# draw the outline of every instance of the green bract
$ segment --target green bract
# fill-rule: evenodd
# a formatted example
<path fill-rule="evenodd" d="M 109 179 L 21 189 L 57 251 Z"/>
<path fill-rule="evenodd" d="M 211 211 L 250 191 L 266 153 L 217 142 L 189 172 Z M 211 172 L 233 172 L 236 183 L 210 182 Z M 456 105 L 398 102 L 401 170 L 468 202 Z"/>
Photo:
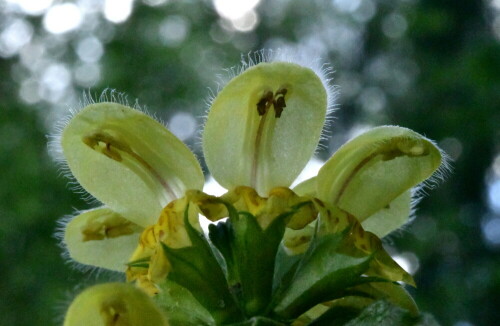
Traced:
<path fill-rule="evenodd" d="M 384 249 L 380 238 L 405 224 L 410 214 L 414 189 L 442 166 L 442 153 L 430 140 L 408 129 L 392 126 L 379 127 L 354 138 L 339 149 L 322 167 L 317 176 L 300 184 L 292 191 L 289 187 L 313 154 L 318 144 L 331 100 L 330 87 L 312 69 L 288 62 L 265 62 L 249 67 L 229 82 L 212 101 L 203 136 L 203 149 L 207 165 L 214 178 L 229 191 L 218 197 L 202 193 L 204 178 L 198 161 L 188 148 L 162 125 L 144 113 L 121 104 L 105 102 L 86 106 L 71 119 L 62 132 L 59 144 L 70 171 L 83 188 L 103 204 L 99 207 L 81 212 L 65 225 L 64 240 L 69 257 L 80 263 L 125 272 L 128 279 L 151 295 L 172 325 L 342 325 L 362 314 L 365 308 L 378 300 L 386 300 L 408 312 L 397 312 L 401 318 L 412 318 L 418 314 L 418 309 L 410 296 L 398 282 L 414 285 L 412 277 L 397 264 Z M 65 325 L 80 325 L 91 319 L 101 325 L 105 319 L 91 318 L 105 313 L 105 318 L 122 318 L 123 325 L 162 325 L 162 318 L 153 304 L 128 286 L 111 285 L 91 289 L 78 297 L 70 308 Z M 200 229 L 199 214 L 213 221 L 229 218 L 209 227 L 208 238 Z M 106 304 L 117 301 L 110 309 Z"/>

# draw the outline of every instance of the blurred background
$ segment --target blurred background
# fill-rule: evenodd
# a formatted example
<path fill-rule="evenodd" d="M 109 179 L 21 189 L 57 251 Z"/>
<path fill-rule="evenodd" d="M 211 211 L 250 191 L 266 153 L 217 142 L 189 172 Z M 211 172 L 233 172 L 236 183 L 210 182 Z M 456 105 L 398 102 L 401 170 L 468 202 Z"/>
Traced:
<path fill-rule="evenodd" d="M 336 71 L 333 83 L 341 88 L 330 137 L 311 166 L 315 167 L 349 138 L 370 127 L 385 124 L 406 126 L 433 139 L 453 158 L 453 173 L 437 188 L 430 190 L 419 206 L 413 223 L 397 234 L 386 239 L 387 248 L 405 268 L 414 275 L 419 288 L 411 291 L 422 310 L 431 312 L 443 326 L 497 325 L 500 318 L 500 117 L 500 0 L 331 0 L 327 1 L 243 0 L 184 1 L 178 0 L 0 0 L 0 325 L 57 325 L 72 295 L 81 284 L 94 282 L 97 276 L 76 271 L 61 258 L 57 240 L 53 237 L 59 217 L 90 206 L 71 191 L 47 152 L 47 137 L 56 122 L 81 100 L 85 91 L 97 97 L 106 87 L 125 92 L 132 105 L 136 100 L 169 124 L 169 128 L 201 157 L 199 133 L 210 88 L 215 89 L 218 74 L 240 62 L 240 55 L 264 48 L 294 50 L 331 64 Z"/>

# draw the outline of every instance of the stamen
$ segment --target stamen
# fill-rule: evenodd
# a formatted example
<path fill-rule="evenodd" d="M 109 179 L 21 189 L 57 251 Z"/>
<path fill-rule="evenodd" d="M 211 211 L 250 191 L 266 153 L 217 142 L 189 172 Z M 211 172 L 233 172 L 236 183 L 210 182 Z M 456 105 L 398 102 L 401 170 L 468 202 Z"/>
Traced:
<path fill-rule="evenodd" d="M 275 116 L 276 118 L 280 118 L 284 108 L 286 107 L 285 98 L 286 92 L 287 94 L 287 90 L 286 88 L 282 88 L 276 92 L 275 98 L 273 102 L 275 111 Z"/>
<path fill-rule="evenodd" d="M 270 106 L 273 102 L 273 94 L 271 91 L 267 91 L 261 99 L 257 104 L 257 108 L 259 115 L 259 116 L 263 116 L 268 110 Z"/>
<path fill-rule="evenodd" d="M 284 108 L 286 107 L 285 96 L 287 93 L 287 88 L 280 88 L 274 95 L 271 91 L 267 91 L 259 101 L 257 104 L 257 109 L 259 116 L 264 116 L 272 105 L 273 105 L 275 112 L 275 117 L 280 118 Z"/>
<path fill-rule="evenodd" d="M 89 241 L 109 239 L 132 234 L 135 232 L 133 223 L 121 217 L 115 215 L 111 215 L 91 220 L 83 227 L 81 232 L 83 236 L 83 242 Z"/>
<path fill-rule="evenodd" d="M 125 143 L 121 142 L 112 136 L 104 132 L 98 132 L 90 136 L 83 137 L 82 141 L 88 146 L 94 150 L 101 153 L 118 162 L 126 163 L 121 153 L 129 155 L 143 167 L 152 174 L 154 178 L 161 186 L 165 191 L 167 198 L 177 198 L 176 194 L 163 177 L 144 159 Z"/>
<path fill-rule="evenodd" d="M 260 100 L 256 103 L 258 114 L 263 119 L 260 119 L 255 141 L 253 162 L 252 164 L 251 179 L 252 187 L 256 188 L 257 178 L 258 162 L 261 142 L 264 129 L 264 123 L 266 115 L 270 108 L 272 104 L 275 112 L 275 118 L 280 118 L 284 108 L 286 107 L 285 96 L 288 91 L 286 88 L 281 88 L 274 93 L 274 95 L 272 91 L 266 91 Z"/>
<path fill-rule="evenodd" d="M 382 161 L 389 161 L 404 156 L 412 158 L 429 155 L 429 150 L 417 141 L 404 138 L 396 138 L 385 144 L 377 151 L 371 154 L 361 161 L 353 170 L 343 183 L 338 194 L 334 200 L 334 203 L 337 204 L 355 175 L 371 161 L 379 157 L 380 157 Z"/>

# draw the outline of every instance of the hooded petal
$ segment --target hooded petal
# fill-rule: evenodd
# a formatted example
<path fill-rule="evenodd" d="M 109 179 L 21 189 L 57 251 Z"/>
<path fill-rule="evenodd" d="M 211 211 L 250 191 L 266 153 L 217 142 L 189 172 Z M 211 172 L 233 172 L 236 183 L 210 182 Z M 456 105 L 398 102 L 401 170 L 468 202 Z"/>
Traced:
<path fill-rule="evenodd" d="M 87 106 L 74 117 L 64 129 L 61 140 L 63 153 L 71 171 L 79 183 L 93 196 L 115 211 L 142 226 L 153 224 L 160 214 L 161 210 L 168 202 L 183 195 L 184 191 L 191 188 L 201 189 L 204 182 L 203 174 L 196 158 L 185 145 L 157 121 L 137 110 L 115 103 L 100 103 Z"/>
<path fill-rule="evenodd" d="M 126 269 L 126 265 L 136 247 L 143 228 L 122 217 L 118 214 L 107 208 L 96 208 L 98 209 L 88 210 L 75 217 L 66 225 L 64 233 L 64 243 L 71 259 L 83 264 L 95 266 L 122 272 Z"/>
<path fill-rule="evenodd" d="M 408 129 L 394 126 L 386 126 L 373 129 L 350 141 L 340 148 L 325 164 L 318 173 L 317 184 L 317 194 L 319 198 L 337 206 L 353 215 L 361 222 L 381 210 L 391 208 L 392 202 L 410 189 L 431 176 L 440 166 L 442 162 L 441 152 L 430 140 Z M 392 213 L 409 211 L 408 193 L 393 203 L 398 206 L 386 216 L 391 218 Z M 394 229 L 380 228 L 376 234 L 386 234 Z M 387 227 L 395 227 L 394 223 L 388 222 Z"/>
<path fill-rule="evenodd" d="M 206 162 L 214 178 L 228 190 L 237 186 L 248 186 L 254 188 L 262 196 L 266 196 L 269 190 L 275 187 L 288 187 L 302 170 L 312 155 L 318 143 L 325 120 L 327 105 L 327 93 L 320 79 L 312 70 L 292 63 L 274 62 L 257 64 L 230 81 L 222 90 L 214 100 L 208 116 L 203 136 L 203 146 Z"/>

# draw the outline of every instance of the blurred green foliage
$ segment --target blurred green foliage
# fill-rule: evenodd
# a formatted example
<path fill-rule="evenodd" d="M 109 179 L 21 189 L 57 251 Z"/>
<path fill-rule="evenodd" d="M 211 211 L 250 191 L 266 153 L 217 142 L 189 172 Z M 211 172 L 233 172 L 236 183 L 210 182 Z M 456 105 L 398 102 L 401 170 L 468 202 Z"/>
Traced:
<path fill-rule="evenodd" d="M 9 23 L 20 19 L 32 28 L 30 42 L 14 54 L 4 54 L 0 64 L 0 300 L 0 325 L 56 325 L 77 287 L 107 278 L 74 270 L 60 255 L 61 251 L 54 236 L 58 218 L 90 206 L 71 190 L 47 152 L 47 137 L 51 126 L 70 106 L 75 107 L 84 89 L 98 95 L 106 86 L 126 92 L 131 102 L 136 98 L 162 119 L 169 122 L 179 111 L 190 112 L 201 126 L 209 87 L 217 89 L 216 74 L 223 73 L 222 68 L 236 65 L 240 54 L 264 48 L 297 48 L 334 65 L 336 72 L 333 83 L 341 86 L 340 109 L 336 111 L 330 139 L 317 155 L 324 159 L 354 132 L 367 125 L 393 124 L 408 127 L 435 140 L 454 158 L 452 175 L 420 203 L 414 222 L 403 231 L 385 240 L 395 254 L 411 253 L 419 267 L 414 276 L 418 285 L 412 292 L 422 310 L 431 312 L 442 325 L 495 325 L 500 318 L 496 302 L 500 302 L 500 239 L 486 241 L 484 224 L 499 217 L 499 212 L 488 206 L 488 185 L 499 179 L 492 164 L 500 152 L 500 11 L 497 1 L 404 0 L 314 1 L 262 1 L 255 10 L 258 20 L 252 31 L 241 32 L 222 19 L 209 1 L 170 1 L 155 7 L 146 5 L 163 1 L 135 1 L 132 13 L 125 22 L 114 24 L 105 20 L 100 13 L 86 13 L 79 28 L 64 34 L 52 35 L 44 29 L 42 15 L 27 15 L 9 5 L 0 6 L 0 41 L 4 42 Z M 105 51 L 97 62 L 84 62 L 77 49 L 80 40 L 95 35 Z M 48 78 L 46 67 L 58 63 L 71 74 L 61 93 L 49 84 L 63 79 Z M 172 43 L 172 34 L 160 32 L 171 17 L 177 24 L 184 19 L 185 37 Z M 98 69 L 98 78 L 88 86 L 77 73 L 78 67 Z M 201 156 L 198 137 L 194 134 L 184 140 Z M 37 48 L 33 44 L 43 44 L 43 55 L 30 57 Z"/>

